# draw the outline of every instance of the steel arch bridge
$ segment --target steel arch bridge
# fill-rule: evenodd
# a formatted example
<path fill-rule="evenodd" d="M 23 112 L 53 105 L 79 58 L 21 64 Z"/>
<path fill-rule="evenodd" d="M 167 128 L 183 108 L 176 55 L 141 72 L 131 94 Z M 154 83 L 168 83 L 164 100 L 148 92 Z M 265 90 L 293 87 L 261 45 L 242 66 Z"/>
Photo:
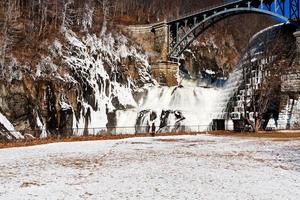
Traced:
<path fill-rule="evenodd" d="M 178 58 L 189 46 L 195 39 L 209 27 L 219 21 L 231 16 L 240 14 L 245 13 L 252 13 L 263 14 L 271 16 L 276 18 L 284 22 L 288 22 L 293 23 L 300 24 L 300 0 L 231 0 L 231 1 L 202 10 L 182 16 L 176 19 L 173 19 L 167 22 L 169 39 L 168 44 L 169 59 Z"/>

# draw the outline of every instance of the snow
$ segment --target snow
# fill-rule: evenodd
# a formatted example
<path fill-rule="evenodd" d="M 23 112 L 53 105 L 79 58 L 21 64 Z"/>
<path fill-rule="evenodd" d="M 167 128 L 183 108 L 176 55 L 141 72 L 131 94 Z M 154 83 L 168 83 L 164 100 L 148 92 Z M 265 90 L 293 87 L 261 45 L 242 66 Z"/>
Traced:
<path fill-rule="evenodd" d="M 215 199 L 285 199 L 296 200 L 300 195 L 300 165 L 298 148 L 300 144 L 300 140 L 288 141 L 273 141 L 269 139 L 242 139 L 227 137 L 218 137 L 207 135 L 192 136 L 139 138 L 109 141 L 99 141 L 51 144 L 31 147 L 4 149 L 0 150 L 0 199 L 31 199 L 118 199 Z"/>
<path fill-rule="evenodd" d="M 36 117 L 36 122 L 37 126 L 41 132 L 40 138 L 46 138 L 48 135 L 46 128 L 46 127 L 42 122 L 39 116 Z"/>
<path fill-rule="evenodd" d="M 215 73 L 214 71 L 210 70 L 205 70 L 206 73 L 212 75 L 216 74 Z"/>
<path fill-rule="evenodd" d="M 85 45 L 77 38 L 75 33 L 70 30 L 66 31 L 65 32 L 65 36 L 69 43 L 75 46 L 80 48 L 85 49 Z"/>
<path fill-rule="evenodd" d="M 3 124 L 6 129 L 10 131 L 14 130 L 14 127 L 13 126 L 9 121 L 4 115 L 0 113 L 0 123 Z"/>
<path fill-rule="evenodd" d="M 64 94 L 63 96 L 62 94 L 61 99 L 60 104 L 59 102 L 62 111 L 72 110 L 72 106 L 67 103 L 67 100 Z"/>
<path fill-rule="evenodd" d="M 94 12 L 94 8 L 90 7 L 87 3 L 85 6 L 85 11 L 83 16 L 82 23 L 84 31 L 88 31 L 88 28 L 91 28 L 93 24 L 93 18 Z"/>
<path fill-rule="evenodd" d="M 62 56 L 62 48 L 63 48 L 61 43 L 57 40 L 55 40 L 50 48 L 50 50 L 53 55 L 57 55 Z"/>
<path fill-rule="evenodd" d="M 79 99 L 84 109 L 80 112 L 80 116 L 74 117 L 75 122 L 72 127 L 76 130 L 76 135 L 82 135 L 85 127 L 91 128 L 102 127 L 106 127 L 108 121 L 107 112 L 113 112 L 119 109 L 118 106 L 122 108 L 135 107 L 136 103 L 133 96 L 133 92 L 136 86 L 132 77 L 128 76 L 126 81 L 122 81 L 120 77 L 124 72 L 125 66 L 122 65 L 122 62 L 129 57 L 136 61 L 136 67 L 141 80 L 146 83 L 151 81 L 150 66 L 147 60 L 147 56 L 142 53 L 138 48 L 130 44 L 125 36 L 118 34 L 105 33 L 99 37 L 95 35 L 86 34 L 84 37 L 80 37 L 70 30 L 66 29 L 62 31 L 68 43 L 63 47 L 62 52 L 63 61 L 71 71 L 75 73 L 77 78 L 74 79 L 84 88 L 88 86 L 88 91 L 92 90 L 90 94 L 84 94 L 89 98 Z M 69 109 L 69 102 L 61 102 L 61 107 Z M 94 134 L 94 130 L 90 129 L 89 134 Z"/>
<path fill-rule="evenodd" d="M 9 131 L 10 135 L 11 135 L 15 138 L 13 139 L 24 139 L 24 138 L 21 133 L 16 131 L 14 127 L 6 117 L 1 113 L 0 114 L 0 124 L 2 124 L 6 130 L 7 131 Z M 7 139 L 11 139 L 13 138 L 9 138 Z M 8 137 L 10 137 L 9 135 Z"/>

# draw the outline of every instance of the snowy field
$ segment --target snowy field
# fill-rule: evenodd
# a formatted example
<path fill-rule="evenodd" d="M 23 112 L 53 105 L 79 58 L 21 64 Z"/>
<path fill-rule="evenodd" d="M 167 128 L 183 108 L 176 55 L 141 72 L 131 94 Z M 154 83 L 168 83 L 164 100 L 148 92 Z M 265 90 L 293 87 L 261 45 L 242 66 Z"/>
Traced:
<path fill-rule="evenodd" d="M 31 200 L 38 199 L 139 199 L 202 199 L 273 199 L 300 199 L 300 141 L 273 141 L 269 139 L 246 139 L 200 135 L 198 136 L 160 137 L 152 138 L 139 138 L 110 141 L 100 141 L 69 143 L 51 144 L 39 146 L 0 150 L 0 199 L 8 200 L 13 199 Z"/>

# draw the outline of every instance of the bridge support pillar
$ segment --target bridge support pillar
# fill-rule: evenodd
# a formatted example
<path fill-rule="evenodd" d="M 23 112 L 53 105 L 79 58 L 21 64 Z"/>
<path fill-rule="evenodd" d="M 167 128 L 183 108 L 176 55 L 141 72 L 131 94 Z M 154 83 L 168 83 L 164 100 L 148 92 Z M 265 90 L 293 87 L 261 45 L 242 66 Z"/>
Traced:
<path fill-rule="evenodd" d="M 176 86 L 178 85 L 177 76 L 178 68 L 178 64 L 177 62 L 163 61 L 158 61 L 160 62 L 154 63 L 152 65 L 152 76 L 160 85 L 165 86 Z"/>
<path fill-rule="evenodd" d="M 168 59 L 169 45 L 169 28 L 166 22 L 164 20 L 164 22 L 154 25 L 152 29 L 154 33 L 154 51 L 156 51 L 160 56 L 160 60 L 167 61 Z"/>
<path fill-rule="evenodd" d="M 162 23 L 155 24 L 152 28 L 152 32 L 154 33 L 154 52 L 155 52 L 159 55 L 159 59 L 158 59 L 153 63 L 151 63 L 152 69 L 152 76 L 160 85 L 165 86 L 177 86 L 178 84 L 177 77 L 178 67 L 178 63 L 169 61 L 168 55 L 169 49 L 169 27 L 166 22 L 162 22 Z"/>
<path fill-rule="evenodd" d="M 178 63 L 168 61 L 169 59 L 168 55 L 169 51 L 169 27 L 166 21 L 154 24 L 138 26 L 139 25 L 127 27 L 127 30 L 135 40 L 142 44 L 144 48 L 148 54 L 150 63 L 152 67 L 152 76 L 159 84 L 169 86 L 177 86 L 177 81 Z"/>

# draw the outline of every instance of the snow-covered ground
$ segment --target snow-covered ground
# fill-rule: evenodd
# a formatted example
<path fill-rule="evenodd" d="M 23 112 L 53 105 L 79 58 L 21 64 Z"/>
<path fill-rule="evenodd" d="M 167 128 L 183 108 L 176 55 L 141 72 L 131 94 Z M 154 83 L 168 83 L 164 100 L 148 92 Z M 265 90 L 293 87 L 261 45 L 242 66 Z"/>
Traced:
<path fill-rule="evenodd" d="M 109 141 L 100 141 L 69 143 L 51 144 L 31 147 L 7 149 L 0 150 L 0 199 L 8 200 L 15 199 L 101 199 L 202 199 L 299 199 L 300 193 L 300 141 L 276 141 L 269 139 L 219 137 L 207 135 L 197 136 L 160 137 L 150 138 L 139 138 Z"/>

